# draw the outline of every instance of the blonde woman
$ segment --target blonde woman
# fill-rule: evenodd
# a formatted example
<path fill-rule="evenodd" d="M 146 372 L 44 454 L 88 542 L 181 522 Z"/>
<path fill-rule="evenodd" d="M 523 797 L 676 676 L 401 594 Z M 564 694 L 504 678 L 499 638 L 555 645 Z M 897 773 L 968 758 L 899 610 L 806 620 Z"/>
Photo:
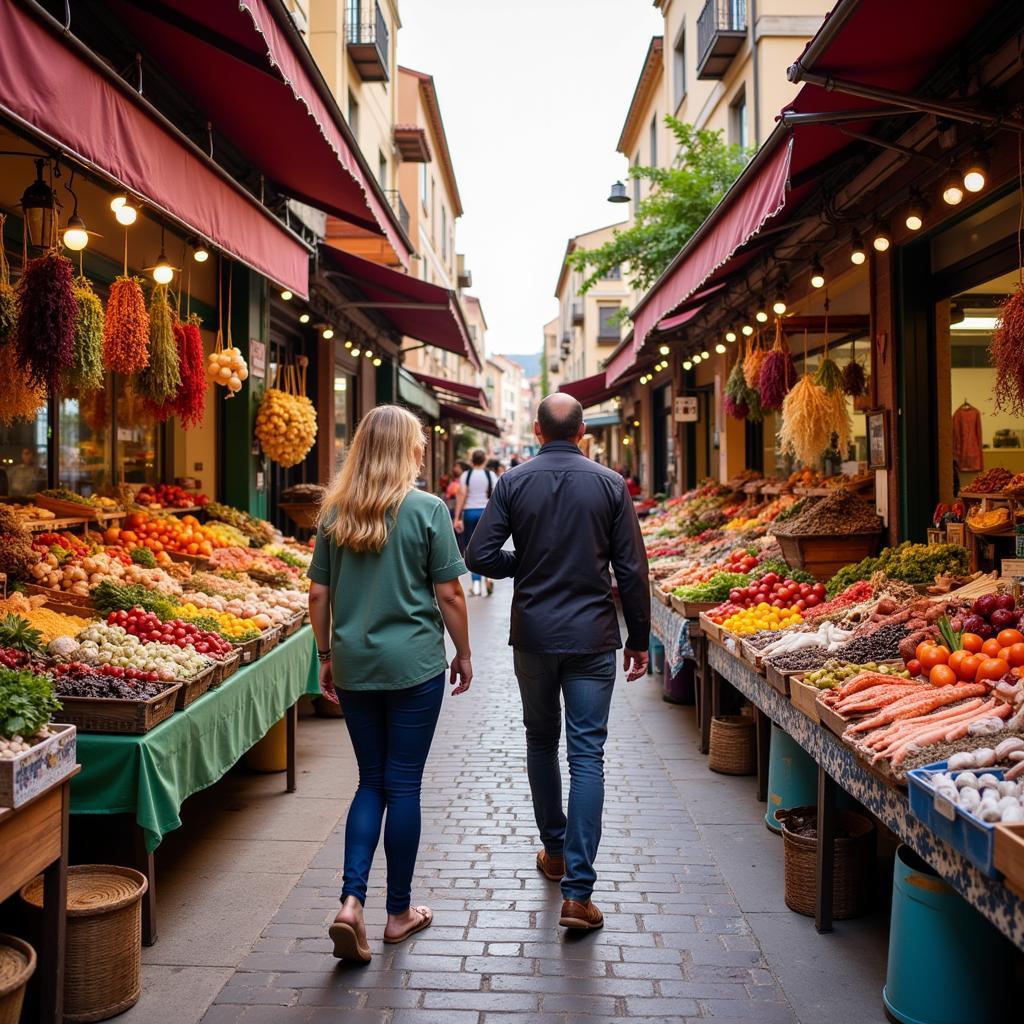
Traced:
<path fill-rule="evenodd" d="M 441 706 L 448 667 L 444 639 L 445 626 L 457 651 L 449 669 L 453 695 L 468 691 L 472 678 L 466 603 L 459 577 L 466 572 L 448 510 L 441 499 L 415 488 L 426 444 L 419 419 L 404 408 L 386 405 L 375 408 L 361 421 L 344 464 L 324 496 L 310 569 L 310 617 L 318 648 L 321 690 L 328 700 L 340 701 L 359 767 L 359 783 L 346 820 L 342 906 L 329 930 L 336 957 L 366 963 L 371 959 L 363 915 L 369 872 L 383 823 L 387 871 L 387 922 L 382 941 L 394 944 L 429 926 L 433 917 L 428 906 L 411 907 L 411 884 L 420 836 L 420 790 L 423 771 Z"/>

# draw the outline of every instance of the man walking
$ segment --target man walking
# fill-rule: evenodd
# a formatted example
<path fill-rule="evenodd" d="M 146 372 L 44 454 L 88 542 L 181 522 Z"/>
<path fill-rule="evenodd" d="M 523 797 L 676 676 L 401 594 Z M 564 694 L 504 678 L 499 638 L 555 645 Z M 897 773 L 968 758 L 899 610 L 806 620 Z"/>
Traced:
<path fill-rule="evenodd" d="M 483 449 L 475 449 L 471 455 L 471 463 L 459 480 L 459 486 L 454 515 L 454 527 L 456 534 L 462 538 L 464 548 L 467 548 L 490 500 L 499 477 L 486 465 L 487 457 Z M 471 575 L 471 595 L 481 596 L 481 583 L 485 585 L 485 592 L 489 597 L 493 592 L 493 577 L 482 578 L 475 570 Z"/>
<path fill-rule="evenodd" d="M 542 847 L 536 865 L 548 879 L 561 882 L 563 901 L 560 922 L 563 927 L 586 930 L 602 927 L 604 917 L 590 898 L 596 878 L 594 864 L 600 840 L 604 793 L 603 756 L 620 636 L 608 567 L 614 568 L 628 634 L 623 658 L 628 681 L 646 674 L 650 623 L 650 598 L 646 555 L 636 515 L 622 476 L 587 459 L 577 446 L 585 431 L 581 405 L 568 394 L 549 395 L 539 406 L 534 431 L 542 446 L 536 458 L 503 474 L 468 546 L 465 561 L 472 570 L 492 578 L 515 577 L 510 639 L 523 704 L 527 743 L 527 769 Z M 567 815 L 563 810 L 559 748 L 562 695 L 565 702 L 566 736 L 571 779 Z M 516 550 L 502 550 L 510 534 Z"/>

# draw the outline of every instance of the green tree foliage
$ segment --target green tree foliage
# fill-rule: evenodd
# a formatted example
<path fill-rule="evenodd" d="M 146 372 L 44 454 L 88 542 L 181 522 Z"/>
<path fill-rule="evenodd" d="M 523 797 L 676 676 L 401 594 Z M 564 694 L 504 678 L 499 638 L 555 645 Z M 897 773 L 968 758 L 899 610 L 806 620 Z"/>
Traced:
<path fill-rule="evenodd" d="M 596 249 L 578 249 L 568 256 L 570 266 L 587 274 L 581 289 L 584 293 L 617 265 L 628 266 L 630 282 L 638 291 L 649 288 L 706 218 L 741 172 L 750 155 L 743 148 L 724 143 L 721 131 L 698 129 L 671 116 L 664 118 L 675 137 L 678 147 L 676 159 L 670 168 L 639 166 L 630 168 L 630 177 L 650 182 L 651 190 L 634 211 L 634 220 L 631 226 L 615 232 L 612 239 Z"/>

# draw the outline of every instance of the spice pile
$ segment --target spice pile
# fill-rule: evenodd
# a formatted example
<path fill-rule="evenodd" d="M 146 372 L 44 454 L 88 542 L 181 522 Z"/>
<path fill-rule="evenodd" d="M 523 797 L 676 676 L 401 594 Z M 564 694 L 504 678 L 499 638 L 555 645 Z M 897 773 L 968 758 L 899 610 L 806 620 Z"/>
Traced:
<path fill-rule="evenodd" d="M 1001 467 L 993 467 L 975 478 L 966 490 L 971 493 L 988 494 L 1001 493 L 1013 478 L 1013 474 Z"/>
<path fill-rule="evenodd" d="M 882 527 L 882 523 L 873 506 L 844 488 L 837 488 L 834 493 L 805 508 L 803 512 L 780 523 L 776 521 L 772 532 L 782 536 L 842 535 L 878 532 Z"/>

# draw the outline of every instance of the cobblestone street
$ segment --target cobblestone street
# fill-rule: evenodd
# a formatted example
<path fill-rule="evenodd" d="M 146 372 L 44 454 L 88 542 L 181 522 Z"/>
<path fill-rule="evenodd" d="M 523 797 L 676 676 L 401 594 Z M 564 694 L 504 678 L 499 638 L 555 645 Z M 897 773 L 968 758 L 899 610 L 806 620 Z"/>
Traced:
<path fill-rule="evenodd" d="M 189 955 L 193 936 L 179 934 L 172 908 L 169 927 L 145 959 L 174 967 L 147 967 L 147 989 L 165 969 L 179 992 L 192 964 L 238 964 L 237 970 L 206 973 L 205 984 L 226 980 L 202 1024 L 280 1024 L 345 1020 L 346 1024 L 527 1024 L 570 1024 L 603 1020 L 677 1021 L 695 1018 L 780 1024 L 793 1021 L 881 1020 L 879 972 L 884 970 L 884 939 L 863 923 L 829 937 L 816 936 L 811 921 L 788 912 L 782 903 L 780 842 L 761 824 L 752 781 L 710 775 L 693 742 L 692 710 L 664 704 L 652 677 L 616 690 L 606 768 L 607 796 L 596 900 L 606 914 L 603 932 L 573 937 L 557 926 L 561 894 L 532 865 L 538 846 L 525 772 L 521 713 L 506 635 L 511 584 L 505 583 L 490 600 L 471 600 L 476 678 L 470 696 L 446 701 L 424 781 L 423 839 L 412 901 L 433 907 L 435 925 L 399 948 L 382 945 L 384 858 L 378 854 L 366 908 L 374 960 L 368 967 L 340 965 L 332 958 L 324 926 L 337 908 L 345 810 L 355 785 L 354 763 L 342 723 L 304 718 L 299 728 L 334 748 L 303 776 L 295 798 L 276 795 L 215 830 L 213 841 L 268 835 L 285 849 L 310 838 L 295 831 L 289 802 L 313 801 L 336 822 L 323 845 L 302 843 L 316 855 L 280 904 L 259 890 L 279 891 L 282 875 L 252 875 L 251 905 L 242 879 L 233 915 L 258 914 L 269 902 L 278 907 L 250 951 L 230 957 L 231 933 L 227 923 L 211 922 L 210 959 Z M 838 952 L 849 956 L 845 978 L 830 991 L 821 991 L 821 963 Z"/>

